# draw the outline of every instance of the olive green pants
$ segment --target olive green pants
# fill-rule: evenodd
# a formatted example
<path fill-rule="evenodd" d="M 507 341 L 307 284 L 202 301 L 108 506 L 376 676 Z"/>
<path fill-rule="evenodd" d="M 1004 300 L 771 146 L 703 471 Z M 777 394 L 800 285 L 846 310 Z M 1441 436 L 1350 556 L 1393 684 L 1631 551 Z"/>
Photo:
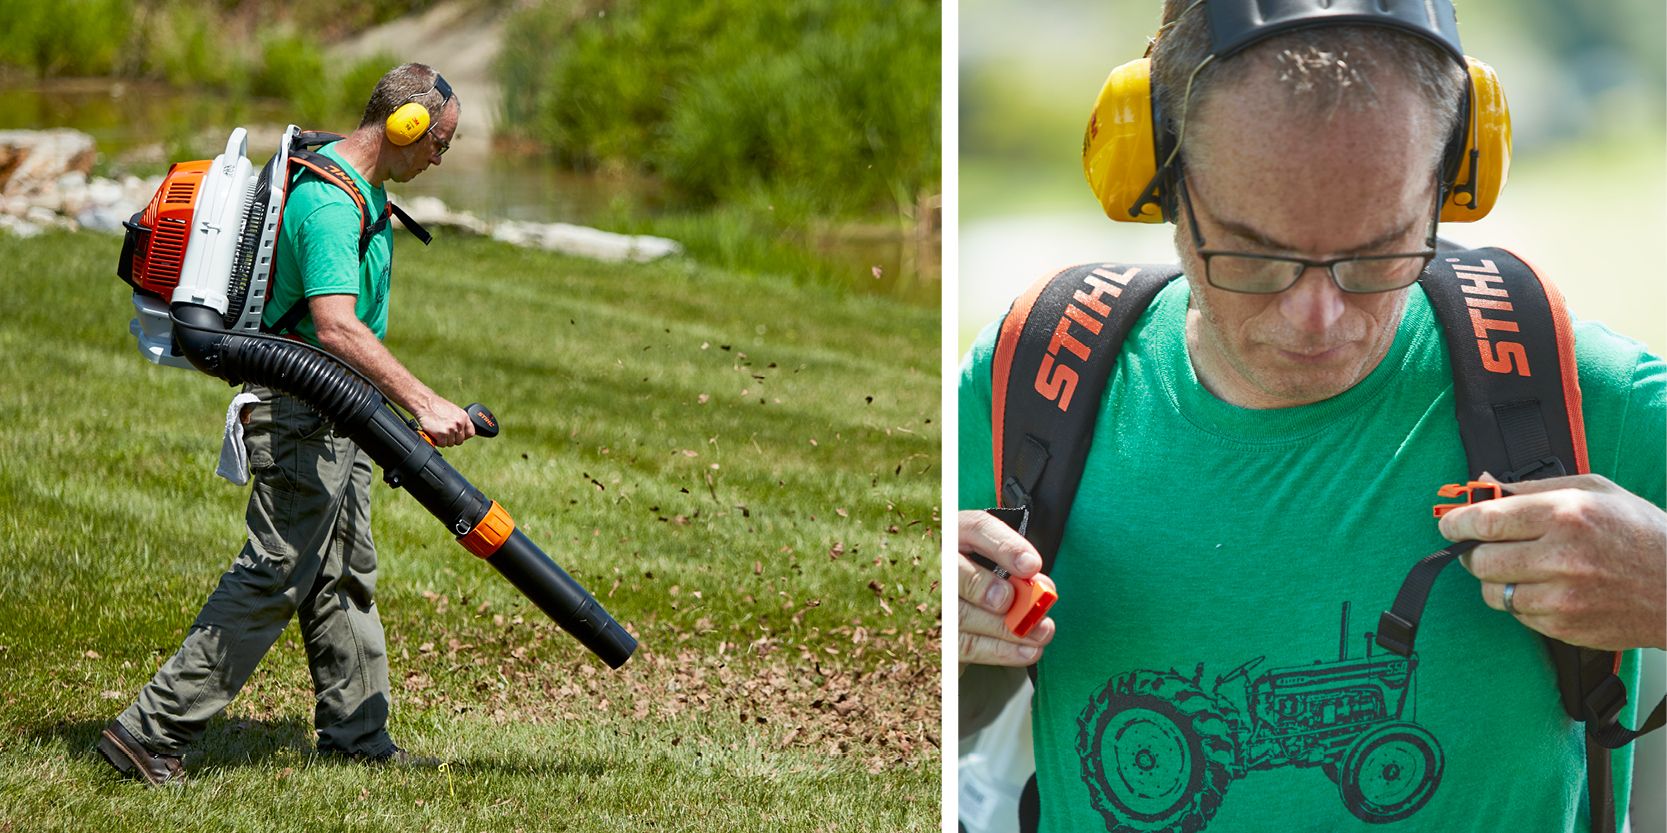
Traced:
<path fill-rule="evenodd" d="M 385 729 L 389 706 L 389 683 L 383 631 L 374 601 L 376 554 L 370 532 L 371 463 L 365 454 L 299 401 L 260 386 L 248 386 L 262 400 L 249 408 L 245 436 L 253 485 L 247 511 L 248 540 L 199 613 L 178 652 L 167 661 L 118 720 L 153 752 L 177 755 L 201 736 L 208 722 L 233 699 L 291 619 L 297 615 L 316 697 L 314 720 L 319 749 L 377 755 L 392 747 Z"/>

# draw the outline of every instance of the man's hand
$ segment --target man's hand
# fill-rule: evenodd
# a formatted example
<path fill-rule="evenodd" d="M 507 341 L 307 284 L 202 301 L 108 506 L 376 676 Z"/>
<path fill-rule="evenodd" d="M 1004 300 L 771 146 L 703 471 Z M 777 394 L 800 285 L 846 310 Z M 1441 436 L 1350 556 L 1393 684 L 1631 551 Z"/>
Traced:
<path fill-rule="evenodd" d="M 406 369 L 356 316 L 356 295 L 318 295 L 308 300 L 320 345 L 367 376 L 386 394 L 416 417 L 420 427 L 438 447 L 455 446 L 476 435 L 473 424 L 464 410 L 436 394 Z"/>
<path fill-rule="evenodd" d="M 427 433 L 437 447 L 449 447 L 458 445 L 475 435 L 474 426 L 466 411 L 447 400 L 436 396 L 425 410 L 414 413 L 423 431 Z"/>
<path fill-rule="evenodd" d="M 1502 611 L 1505 585 L 1514 583 L 1513 606 L 1517 618 L 1533 630 L 1573 645 L 1605 650 L 1667 646 L 1667 513 L 1600 476 L 1581 475 L 1509 484 L 1507 496 L 1452 510 L 1441 519 L 1440 531 L 1447 539 L 1486 541 L 1460 560 L 1481 582 L 1482 597 L 1489 606 Z"/>
<path fill-rule="evenodd" d="M 958 518 L 959 569 L 959 653 L 960 671 L 964 672 L 968 664 L 1023 666 L 1033 664 L 1056 631 L 1051 617 L 1037 624 L 1027 637 L 1020 639 L 1007 630 L 1003 618 L 1015 597 L 1010 583 L 971 561 L 965 554 L 977 553 L 1003 567 L 1014 577 L 1030 578 L 1039 573 L 1042 565 L 1041 557 L 1030 543 L 999 519 L 983 511 L 960 511 Z"/>

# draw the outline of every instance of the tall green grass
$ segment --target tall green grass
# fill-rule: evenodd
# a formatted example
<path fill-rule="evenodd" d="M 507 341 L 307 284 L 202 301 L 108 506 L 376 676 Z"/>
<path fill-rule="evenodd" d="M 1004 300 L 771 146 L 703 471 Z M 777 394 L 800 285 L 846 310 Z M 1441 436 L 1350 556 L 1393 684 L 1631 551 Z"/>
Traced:
<path fill-rule="evenodd" d="M 8 65 L 33 72 L 41 77 L 53 75 L 99 75 L 111 73 L 120 65 L 122 48 L 132 28 L 132 12 L 123 0 L 65 0 L 49 3 L 32 0 L 0 0 L 0 66 Z"/>
<path fill-rule="evenodd" d="M 600 666 L 402 492 L 377 487 L 372 506 L 382 566 L 378 592 L 394 680 L 393 736 L 403 745 L 446 761 L 443 769 L 371 770 L 322 764 L 310 751 L 311 690 L 297 633 L 288 630 L 239 698 L 186 760 L 192 783 L 180 791 L 149 792 L 118 780 L 90 750 L 100 726 L 121 709 L 172 650 L 241 540 L 245 491 L 214 478 L 222 413 L 232 390 L 197 372 L 148 366 L 133 350 L 126 288 L 111 275 L 119 240 L 53 233 L 25 241 L 0 235 L 0 300 L 10 312 L 0 332 L 0 534 L 7 560 L 0 574 L 0 830 L 460 830 L 938 830 L 938 392 L 936 312 L 673 261 L 610 266 L 443 234 L 430 249 L 398 241 L 389 346 L 420 376 L 455 402 L 485 401 L 502 419 L 503 435 L 445 451 L 447 458 L 642 639 L 639 653 L 619 672 Z"/>
<path fill-rule="evenodd" d="M 252 20 L 209 0 L 171 0 L 138 4 L 114 0 L 61 0 L 49 4 L 35 0 L 0 0 L 0 71 L 26 72 L 41 79 L 72 76 L 113 76 L 159 80 L 175 86 L 222 91 L 236 96 L 261 95 L 286 101 L 298 119 L 314 124 L 339 123 L 358 115 L 376 80 L 400 61 L 391 55 L 374 55 L 341 67 L 325 61 L 323 31 L 317 21 L 330 19 L 321 4 L 304 4 L 275 19 Z M 337 4 L 347 19 L 373 21 L 420 3 L 387 1 Z"/>
<path fill-rule="evenodd" d="M 626 1 L 597 7 L 543 4 L 520 10 L 509 21 L 500 65 L 506 124 L 578 166 L 645 168 L 658 173 L 694 207 L 722 203 L 773 212 L 777 218 L 796 219 L 893 213 L 937 184 L 940 154 L 939 71 L 940 5 L 930 0 L 875 4 L 851 0 L 818 0 L 789 4 L 742 0 L 661 3 Z"/>

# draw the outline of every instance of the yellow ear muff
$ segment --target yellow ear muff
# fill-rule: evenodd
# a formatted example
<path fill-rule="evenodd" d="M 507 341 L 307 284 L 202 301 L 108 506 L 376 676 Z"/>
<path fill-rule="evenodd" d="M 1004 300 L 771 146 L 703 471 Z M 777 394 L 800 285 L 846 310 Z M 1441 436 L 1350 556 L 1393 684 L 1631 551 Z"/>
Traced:
<path fill-rule="evenodd" d="M 411 145 L 425 134 L 431 124 L 431 115 L 425 106 L 412 100 L 400 106 L 386 119 L 385 129 L 386 135 L 390 142 L 397 146 Z"/>
<path fill-rule="evenodd" d="M 1098 96 L 1084 135 L 1082 157 L 1085 177 L 1108 217 L 1125 222 L 1164 223 L 1160 205 L 1150 202 L 1142 206 L 1139 214 L 1131 215 L 1130 210 L 1139 200 L 1156 172 L 1159 161 L 1156 156 L 1148 58 L 1140 58 L 1124 64 L 1111 71 Z"/>
<path fill-rule="evenodd" d="M 1470 107 L 1468 115 L 1470 128 L 1464 133 L 1465 145 L 1453 186 L 1462 186 L 1471 181 L 1474 163 L 1474 195 L 1451 187 L 1439 219 L 1444 222 L 1465 222 L 1478 220 L 1486 216 L 1494 205 L 1507 179 L 1511 153 L 1511 127 L 1508 106 L 1498 76 L 1490 66 L 1466 55 L 1466 62 L 1471 84 Z"/>

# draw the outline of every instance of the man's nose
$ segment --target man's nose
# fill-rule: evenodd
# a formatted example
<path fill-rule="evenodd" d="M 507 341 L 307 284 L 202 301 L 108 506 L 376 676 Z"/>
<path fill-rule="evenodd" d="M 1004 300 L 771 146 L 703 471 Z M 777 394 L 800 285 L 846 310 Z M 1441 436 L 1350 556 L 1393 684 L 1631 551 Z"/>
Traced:
<path fill-rule="evenodd" d="M 1279 301 L 1280 313 L 1301 332 L 1320 333 L 1326 331 L 1341 318 L 1346 309 L 1346 302 L 1342 290 L 1336 285 L 1327 269 L 1323 267 L 1307 267 L 1291 287 L 1281 293 Z"/>

